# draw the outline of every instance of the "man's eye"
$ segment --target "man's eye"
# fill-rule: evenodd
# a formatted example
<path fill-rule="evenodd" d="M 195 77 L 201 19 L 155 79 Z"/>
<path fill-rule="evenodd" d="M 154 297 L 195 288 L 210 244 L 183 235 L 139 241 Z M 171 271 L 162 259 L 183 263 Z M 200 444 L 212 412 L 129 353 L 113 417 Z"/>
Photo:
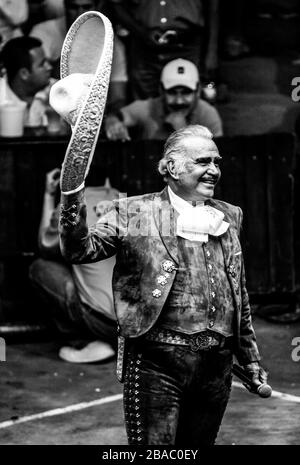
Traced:
<path fill-rule="evenodd" d="M 203 165 L 207 165 L 211 163 L 211 159 L 207 159 L 204 158 L 196 160 L 196 163 Z"/>

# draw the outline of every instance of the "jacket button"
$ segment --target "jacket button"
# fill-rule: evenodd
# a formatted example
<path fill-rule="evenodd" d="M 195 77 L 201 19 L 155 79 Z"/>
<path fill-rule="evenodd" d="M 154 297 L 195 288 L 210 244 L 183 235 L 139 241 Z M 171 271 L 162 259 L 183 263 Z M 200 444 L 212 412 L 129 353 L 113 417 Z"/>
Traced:
<path fill-rule="evenodd" d="M 169 260 L 165 260 L 162 264 L 162 266 L 163 270 L 170 273 L 171 272 L 175 270 L 175 266 L 173 262 Z"/>
<path fill-rule="evenodd" d="M 167 278 L 165 276 L 161 275 L 159 277 L 158 275 L 157 282 L 157 283 L 163 286 L 167 284 Z"/>
<path fill-rule="evenodd" d="M 153 297 L 158 298 L 162 295 L 162 292 L 158 289 L 154 289 L 152 292 Z"/>

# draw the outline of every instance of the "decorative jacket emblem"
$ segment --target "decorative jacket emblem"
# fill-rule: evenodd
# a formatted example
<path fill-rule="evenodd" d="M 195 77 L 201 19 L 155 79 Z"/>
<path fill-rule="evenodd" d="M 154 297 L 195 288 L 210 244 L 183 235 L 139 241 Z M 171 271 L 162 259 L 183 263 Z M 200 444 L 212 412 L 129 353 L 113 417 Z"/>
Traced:
<path fill-rule="evenodd" d="M 153 297 L 158 298 L 162 295 L 162 292 L 158 289 L 154 289 L 152 292 Z"/>
<path fill-rule="evenodd" d="M 169 273 L 174 271 L 176 268 L 174 264 L 171 260 L 165 260 L 162 264 L 162 266 L 163 270 Z"/>

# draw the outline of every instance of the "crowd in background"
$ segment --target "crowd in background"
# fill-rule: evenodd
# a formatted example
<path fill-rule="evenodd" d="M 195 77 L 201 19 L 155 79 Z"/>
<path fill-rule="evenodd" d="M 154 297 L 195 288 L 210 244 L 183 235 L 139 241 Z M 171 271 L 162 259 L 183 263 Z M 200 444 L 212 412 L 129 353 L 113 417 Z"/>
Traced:
<path fill-rule="evenodd" d="M 243 41 L 241 31 L 235 24 L 240 24 L 245 2 L 230 2 L 232 11 L 230 31 L 220 25 L 220 0 L 188 0 L 184 2 L 176 0 L 14 0 L 2 0 L 0 4 L 0 60 L 3 76 L 0 82 L 0 104 L 15 103 L 26 103 L 24 123 L 26 127 L 48 127 L 50 132 L 68 131 L 67 126 L 57 118 L 49 105 L 49 91 L 55 79 L 59 79 L 60 54 L 67 31 L 76 18 L 88 10 L 99 10 L 111 19 L 115 32 L 112 70 L 106 111 L 109 116 L 103 134 L 111 140 L 125 140 L 131 137 L 163 138 L 172 130 L 190 123 L 206 124 L 216 137 L 222 135 L 222 125 L 217 110 L 210 106 L 215 103 L 216 97 L 213 81 L 218 77 L 218 59 L 219 31 L 226 30 L 226 55 L 236 57 L 248 51 Z M 182 87 L 179 95 L 168 95 L 174 91 L 165 88 L 161 80 L 162 72 L 166 65 L 177 59 L 183 59 L 196 65 L 199 74 L 197 86 L 182 86 L 180 79 L 176 87 Z M 210 83 L 205 93 L 203 86 Z M 192 68 L 188 63 L 187 73 Z"/>
<path fill-rule="evenodd" d="M 244 34 L 246 17 L 254 11 L 263 18 L 275 15 L 286 17 L 298 14 L 298 1 L 285 3 L 276 1 L 277 9 L 269 1 L 259 0 L 250 3 L 245 0 L 184 0 L 82 0 L 0 0 L 0 59 L 3 77 L 0 83 L 0 104 L 10 101 L 26 101 L 25 127 L 50 127 L 50 132 L 57 130 L 67 131 L 66 126 L 58 124 L 48 102 L 49 90 L 55 79 L 59 79 L 60 56 L 64 39 L 70 26 L 79 15 L 90 10 L 100 11 L 110 18 L 115 32 L 112 70 L 106 112 L 110 117 L 102 133 L 105 138 L 126 140 L 131 137 L 162 138 L 171 130 L 190 123 L 206 124 L 216 137 L 223 134 L 216 108 L 209 108 L 228 96 L 227 89 L 231 82 L 223 83 L 219 73 L 219 58 L 232 59 L 243 57 L 251 52 Z M 197 67 L 199 75 L 197 88 L 185 87 L 179 96 L 170 96 L 161 80 L 162 72 L 166 65 L 177 59 L 182 59 L 192 63 Z M 208 119 L 212 124 L 207 124 L 207 118 L 202 118 L 196 109 L 200 105 L 201 113 L 213 113 Z M 31 37 L 40 41 L 35 43 L 24 40 L 20 37 Z M 157 112 L 157 98 L 161 100 L 162 110 Z"/>

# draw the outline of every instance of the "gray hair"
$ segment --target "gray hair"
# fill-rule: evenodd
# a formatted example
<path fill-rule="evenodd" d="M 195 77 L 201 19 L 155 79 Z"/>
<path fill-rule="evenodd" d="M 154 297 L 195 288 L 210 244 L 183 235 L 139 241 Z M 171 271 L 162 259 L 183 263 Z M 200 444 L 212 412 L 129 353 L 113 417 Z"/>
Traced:
<path fill-rule="evenodd" d="M 187 137 L 200 137 L 204 139 L 212 139 L 213 135 L 207 127 L 199 125 L 190 125 L 172 133 L 168 138 L 165 143 L 163 151 L 163 156 L 158 164 L 158 169 L 159 173 L 165 177 L 169 176 L 167 166 L 169 161 L 173 161 L 176 170 L 178 174 L 182 173 L 185 169 L 186 159 L 186 152 L 184 147 L 182 143 Z"/>

